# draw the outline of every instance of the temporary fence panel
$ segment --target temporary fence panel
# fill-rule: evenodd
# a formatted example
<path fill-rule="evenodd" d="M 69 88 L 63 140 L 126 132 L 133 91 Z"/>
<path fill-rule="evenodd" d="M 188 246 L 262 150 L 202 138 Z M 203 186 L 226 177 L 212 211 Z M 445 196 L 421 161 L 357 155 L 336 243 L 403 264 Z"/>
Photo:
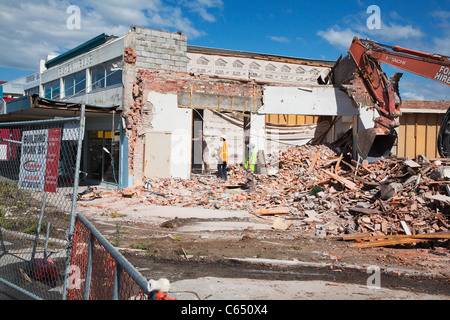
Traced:
<path fill-rule="evenodd" d="M 78 175 L 81 156 L 81 145 L 84 129 L 84 106 L 80 117 L 35 121 L 7 123 L 0 123 L 0 282 L 10 286 L 35 299 L 62 299 L 68 259 L 68 243 L 74 222 L 75 206 L 78 187 Z"/>
<path fill-rule="evenodd" d="M 76 219 L 75 228 L 71 245 L 72 249 L 67 284 L 67 300 L 140 300 L 155 299 L 155 295 L 148 292 L 147 281 L 111 244 L 108 240 L 104 238 L 92 224 L 83 216 L 83 215 L 78 214 Z"/>

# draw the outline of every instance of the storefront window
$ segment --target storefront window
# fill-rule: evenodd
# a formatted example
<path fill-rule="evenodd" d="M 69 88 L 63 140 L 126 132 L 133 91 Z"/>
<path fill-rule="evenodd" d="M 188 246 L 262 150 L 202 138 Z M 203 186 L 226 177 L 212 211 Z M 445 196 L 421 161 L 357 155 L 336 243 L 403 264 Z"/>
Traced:
<path fill-rule="evenodd" d="M 67 97 L 73 96 L 75 93 L 75 77 L 74 75 L 70 75 L 64 78 L 65 94 L 64 96 Z"/>
<path fill-rule="evenodd" d="M 51 83 L 52 89 L 52 99 L 59 99 L 60 97 L 60 80 L 58 79 Z"/>
<path fill-rule="evenodd" d="M 51 83 L 48 83 L 44 84 L 44 97 L 47 99 L 51 99 Z"/>
<path fill-rule="evenodd" d="M 92 82 L 92 88 L 93 90 L 110 86 L 118 84 L 122 84 L 122 58 L 117 58 L 91 68 Z"/>
<path fill-rule="evenodd" d="M 96 66 L 91 69 L 92 75 L 92 88 L 93 90 L 104 87 L 105 85 L 105 65 L 103 64 L 101 64 Z"/>
<path fill-rule="evenodd" d="M 25 90 L 26 95 L 40 94 L 39 93 L 39 87 L 35 87 L 33 88 L 32 88 Z"/>
<path fill-rule="evenodd" d="M 116 85 L 117 84 L 121 84 L 122 82 L 122 69 L 121 71 L 122 65 L 122 60 L 120 59 L 115 59 L 106 63 L 106 86 Z"/>
<path fill-rule="evenodd" d="M 87 168 L 88 178 L 110 183 L 118 184 L 119 176 L 119 165 L 120 131 L 88 131 L 88 138 Z"/>
<path fill-rule="evenodd" d="M 57 80 L 55 80 L 49 83 L 44 84 L 44 97 L 47 99 L 59 99 L 60 97 L 60 83 L 59 79 Z"/>
<path fill-rule="evenodd" d="M 85 91 L 86 87 L 86 71 L 84 70 L 80 72 L 79 72 L 74 75 L 75 77 L 75 94 Z"/>

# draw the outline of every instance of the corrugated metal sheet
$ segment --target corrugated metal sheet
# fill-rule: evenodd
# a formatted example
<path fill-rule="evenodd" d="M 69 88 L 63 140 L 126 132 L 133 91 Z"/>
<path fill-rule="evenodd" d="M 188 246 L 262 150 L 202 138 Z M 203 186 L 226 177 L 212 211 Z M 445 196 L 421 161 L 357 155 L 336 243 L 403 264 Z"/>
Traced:
<path fill-rule="evenodd" d="M 439 154 L 437 150 L 437 138 L 440 126 L 444 115 L 440 113 L 404 113 L 400 119 L 400 124 L 398 131 L 397 156 L 402 157 L 414 158 L 418 155 L 422 155 L 428 158 L 439 158 Z"/>

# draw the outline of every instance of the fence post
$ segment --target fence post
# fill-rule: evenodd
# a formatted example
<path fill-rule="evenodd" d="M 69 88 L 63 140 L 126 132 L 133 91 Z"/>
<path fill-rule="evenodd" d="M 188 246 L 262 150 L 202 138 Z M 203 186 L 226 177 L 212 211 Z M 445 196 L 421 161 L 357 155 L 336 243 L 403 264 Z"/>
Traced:
<path fill-rule="evenodd" d="M 84 300 L 89 300 L 91 282 L 92 270 L 92 265 L 93 247 L 94 237 L 91 232 L 90 236 L 88 248 L 88 253 L 86 269 L 86 274 L 84 290 L 83 297 Z"/>
<path fill-rule="evenodd" d="M 121 280 L 122 269 L 120 265 L 116 263 L 115 269 L 114 280 L 113 296 L 112 299 L 115 300 L 119 300 L 120 296 Z"/>
<path fill-rule="evenodd" d="M 43 203 L 41 209 L 41 213 L 39 219 L 37 228 L 36 233 L 35 239 L 32 251 L 30 262 L 31 270 L 33 270 L 33 268 L 34 260 L 38 242 L 39 241 L 40 231 L 44 214 L 45 210 L 46 201 L 47 197 L 47 192 L 44 192 L 43 201 Z"/>
<path fill-rule="evenodd" d="M 75 225 L 75 221 L 76 213 L 75 215 L 77 197 L 79 181 L 80 163 L 81 162 L 82 144 L 84 135 L 85 125 L 85 106 L 84 103 L 81 107 L 79 132 L 77 150 L 77 155 L 75 167 L 74 178 L 74 183 L 72 195 L 72 200 L 71 213 L 70 224 L 68 234 L 68 249 L 72 247 L 72 239 L 74 232 Z M 72 250 L 68 250 L 64 283 L 63 288 L 63 300 L 66 300 L 67 296 L 68 285 L 69 277 L 70 265 Z"/>

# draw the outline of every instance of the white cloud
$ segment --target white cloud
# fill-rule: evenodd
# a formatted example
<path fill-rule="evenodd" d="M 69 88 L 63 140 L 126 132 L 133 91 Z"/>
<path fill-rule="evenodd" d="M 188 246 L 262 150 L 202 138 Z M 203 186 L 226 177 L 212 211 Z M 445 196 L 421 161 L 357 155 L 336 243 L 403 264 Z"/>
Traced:
<path fill-rule="evenodd" d="M 268 37 L 270 40 L 282 43 L 287 43 L 291 41 L 287 38 L 288 37 L 283 36 L 268 36 Z"/>
<path fill-rule="evenodd" d="M 221 9 L 223 7 L 223 3 L 222 0 L 186 0 L 181 3 L 193 12 L 199 14 L 201 18 L 205 20 L 205 21 L 212 22 L 216 21 L 216 17 L 212 14 L 207 11 L 209 9 L 217 8 Z"/>
<path fill-rule="evenodd" d="M 81 0 L 77 1 L 61 0 L 30 0 L 12 1 L 0 0 L 0 63 L 0 67 L 16 68 L 27 70 L 38 70 L 39 60 L 44 58 L 49 54 L 61 53 L 78 45 L 102 33 L 119 36 L 126 34 L 130 25 L 134 25 L 168 31 L 182 31 L 191 39 L 205 35 L 204 31 L 199 30 L 183 10 L 194 11 L 207 21 L 214 21 L 214 16 L 207 11 L 219 8 L 223 5 L 222 0 L 201 0 L 191 1 L 189 6 L 184 1 L 178 2 L 155 0 L 130 0 L 126 1 L 118 0 Z M 72 15 L 65 11 L 73 3 L 81 8 L 81 28 L 70 30 L 66 25 L 66 20 Z"/>
<path fill-rule="evenodd" d="M 334 26 L 324 31 L 318 31 L 318 35 L 330 43 L 331 45 L 340 50 L 346 50 L 351 46 L 352 40 L 355 36 L 361 37 L 361 35 L 353 31 L 349 28 L 342 30 L 339 26 Z"/>
<path fill-rule="evenodd" d="M 364 27 L 359 27 L 358 31 L 362 33 L 366 33 L 370 37 L 374 37 L 383 41 L 387 41 L 410 40 L 418 40 L 416 39 L 426 36 L 421 30 L 410 25 L 400 25 L 395 23 L 385 24 L 382 23 L 380 29 L 376 29 L 370 30 Z"/>
<path fill-rule="evenodd" d="M 445 85 L 433 80 L 410 74 L 405 73 L 403 77 L 399 83 L 399 88 L 402 99 L 421 100 L 450 100 L 450 92 L 449 87 Z"/>

